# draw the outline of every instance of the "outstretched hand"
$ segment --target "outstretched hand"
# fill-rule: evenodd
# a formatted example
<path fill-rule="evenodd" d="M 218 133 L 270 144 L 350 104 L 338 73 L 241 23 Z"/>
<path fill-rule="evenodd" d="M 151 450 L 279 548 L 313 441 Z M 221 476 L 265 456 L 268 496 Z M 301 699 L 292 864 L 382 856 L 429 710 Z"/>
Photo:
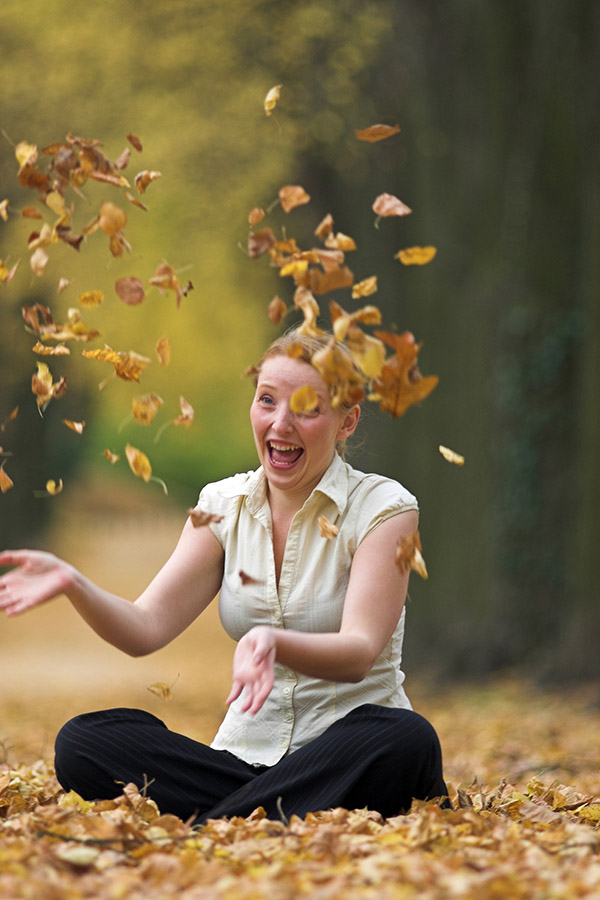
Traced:
<path fill-rule="evenodd" d="M 40 551 L 20 550 L 0 552 L 0 567 L 15 566 L 12 570 L 0 577 L 0 610 L 4 610 L 7 616 L 18 615 L 63 593 L 69 584 L 71 568 L 68 564 L 49 553 Z"/>
<path fill-rule="evenodd" d="M 274 684 L 274 671 L 276 647 L 274 630 L 265 626 L 258 626 L 253 628 L 238 642 L 234 656 L 232 687 L 226 702 L 230 705 L 244 690 L 244 700 L 241 708 L 243 713 L 247 711 L 254 715 L 262 706 Z"/>

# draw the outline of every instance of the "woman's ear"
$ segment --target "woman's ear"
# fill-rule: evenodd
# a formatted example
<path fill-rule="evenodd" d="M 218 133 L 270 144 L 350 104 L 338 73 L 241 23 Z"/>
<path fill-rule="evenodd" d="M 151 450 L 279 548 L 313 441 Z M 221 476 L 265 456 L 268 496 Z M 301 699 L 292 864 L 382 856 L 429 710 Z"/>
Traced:
<path fill-rule="evenodd" d="M 344 440 L 351 436 L 357 426 L 360 417 L 361 409 L 360 405 L 354 404 L 348 412 L 344 416 L 337 435 L 337 440 Z"/>

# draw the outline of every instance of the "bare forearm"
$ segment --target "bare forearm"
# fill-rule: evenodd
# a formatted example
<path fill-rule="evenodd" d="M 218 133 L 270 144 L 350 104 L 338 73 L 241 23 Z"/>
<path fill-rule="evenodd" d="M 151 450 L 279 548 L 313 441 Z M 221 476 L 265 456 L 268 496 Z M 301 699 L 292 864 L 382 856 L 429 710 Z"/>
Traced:
<path fill-rule="evenodd" d="M 368 638 L 360 634 L 328 633 L 308 633 L 278 629 L 274 629 L 277 662 L 303 674 L 326 680 L 345 682 L 358 682 L 364 678 L 374 663 L 377 655 Z"/>

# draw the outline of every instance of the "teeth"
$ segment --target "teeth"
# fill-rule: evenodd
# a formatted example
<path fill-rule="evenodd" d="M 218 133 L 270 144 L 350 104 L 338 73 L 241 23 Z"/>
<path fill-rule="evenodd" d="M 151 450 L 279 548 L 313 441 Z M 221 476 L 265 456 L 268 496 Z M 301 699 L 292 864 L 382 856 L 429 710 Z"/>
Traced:
<path fill-rule="evenodd" d="M 277 442 L 270 441 L 269 443 L 271 447 L 277 450 L 282 451 L 292 451 L 301 449 L 301 447 L 297 445 L 286 445 L 275 443 Z"/>

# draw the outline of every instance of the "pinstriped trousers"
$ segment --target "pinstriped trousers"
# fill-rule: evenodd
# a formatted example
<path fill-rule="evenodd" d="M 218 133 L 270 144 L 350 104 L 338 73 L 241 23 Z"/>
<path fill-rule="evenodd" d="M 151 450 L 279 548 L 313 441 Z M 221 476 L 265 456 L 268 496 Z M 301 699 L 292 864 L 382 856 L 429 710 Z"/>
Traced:
<path fill-rule="evenodd" d="M 68 721 L 57 735 L 55 763 L 57 778 L 65 790 L 74 790 L 87 800 L 109 799 L 121 793 L 123 783 L 133 782 L 141 789 L 147 783 L 147 793 L 163 812 L 201 823 L 212 817 L 248 816 L 257 806 L 263 806 L 272 820 L 341 806 L 350 809 L 368 807 L 388 817 L 408 810 L 413 799 L 445 798 L 444 805 L 449 806 L 442 770 L 441 750 L 437 736 L 429 722 L 414 711 L 366 704 L 356 708 L 325 730 L 321 735 L 269 767 L 250 765 L 226 751 L 214 749 L 168 729 L 160 719 L 143 710 L 120 708 L 83 714 Z"/>

